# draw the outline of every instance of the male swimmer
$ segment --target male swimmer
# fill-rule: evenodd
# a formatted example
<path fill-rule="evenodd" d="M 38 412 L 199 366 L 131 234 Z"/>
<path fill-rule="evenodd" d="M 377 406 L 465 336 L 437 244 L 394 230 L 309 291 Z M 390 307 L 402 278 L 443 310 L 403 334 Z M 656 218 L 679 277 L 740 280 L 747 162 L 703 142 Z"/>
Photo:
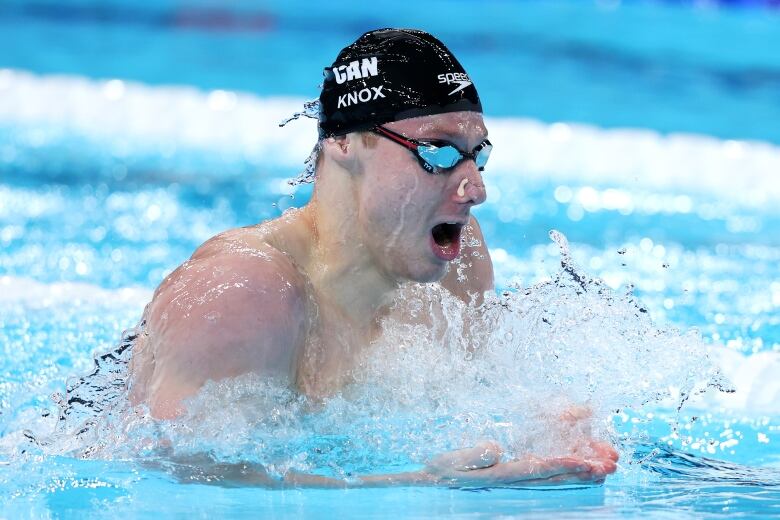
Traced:
<path fill-rule="evenodd" d="M 335 394 L 347 384 L 359 358 L 381 334 L 380 319 L 388 317 L 391 302 L 401 286 L 409 282 L 437 283 L 467 302 L 493 289 L 493 267 L 479 227 L 469 210 L 486 199 L 481 173 L 492 152 L 476 88 L 459 62 L 439 40 L 423 31 L 384 29 L 368 32 L 340 52 L 332 66 L 326 69 L 320 100 L 319 129 L 320 142 L 313 196 L 304 208 L 287 211 L 282 217 L 250 227 L 230 230 L 211 238 L 160 284 L 144 314 L 144 330 L 133 350 L 131 365 L 131 402 L 146 404 L 155 418 L 173 418 L 183 412 L 183 400 L 197 393 L 207 381 L 234 377 L 250 372 L 285 378 L 298 392 L 316 399 Z M 346 482 L 312 475 L 288 474 L 286 484 L 332 487 L 390 485 L 526 485 L 599 483 L 616 468 L 617 453 L 607 444 L 592 442 L 588 457 L 542 459 L 531 456 L 502 462 L 500 446 L 490 441 L 440 456 L 418 472 L 360 477 Z M 447 265 L 461 255 L 469 256 L 460 277 Z M 250 480 L 272 486 L 259 468 Z M 390 318 L 411 321 L 409 315 Z"/>

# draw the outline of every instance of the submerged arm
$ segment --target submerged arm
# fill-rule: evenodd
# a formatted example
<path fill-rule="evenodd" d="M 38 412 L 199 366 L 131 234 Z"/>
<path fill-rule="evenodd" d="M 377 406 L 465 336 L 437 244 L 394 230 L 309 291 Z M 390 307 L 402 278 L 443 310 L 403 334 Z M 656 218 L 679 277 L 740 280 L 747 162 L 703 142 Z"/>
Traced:
<path fill-rule="evenodd" d="M 610 446 L 594 443 L 592 456 L 587 459 L 579 457 L 564 457 L 545 459 L 529 455 L 507 462 L 501 462 L 501 449 L 495 442 L 483 442 L 474 447 L 453 451 L 437 456 L 421 470 L 401 473 L 356 476 L 348 479 L 341 479 L 290 471 L 280 478 L 272 477 L 261 464 L 253 463 L 239 463 L 235 464 L 219 463 L 205 457 L 180 458 L 172 465 L 167 466 L 170 471 L 183 482 L 204 483 L 239 486 L 257 486 L 275 489 L 290 488 L 309 488 L 332 489 L 403 486 L 486 487 L 514 487 L 599 484 L 616 469 L 617 454 Z"/>

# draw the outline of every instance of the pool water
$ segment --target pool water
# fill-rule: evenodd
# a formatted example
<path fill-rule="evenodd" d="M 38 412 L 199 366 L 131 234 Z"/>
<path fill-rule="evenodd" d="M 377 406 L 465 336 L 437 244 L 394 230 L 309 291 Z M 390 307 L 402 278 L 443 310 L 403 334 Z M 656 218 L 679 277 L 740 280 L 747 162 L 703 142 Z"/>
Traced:
<path fill-rule="evenodd" d="M 304 4 L 221 3 L 56 3 L 10 1 L 0 9 L 0 123 L 0 515 L 12 517 L 199 515 L 372 516 L 677 517 L 766 517 L 780 514 L 780 199 L 780 97 L 780 19 L 775 11 L 759 8 L 699 8 L 683 3 L 607 2 L 585 3 L 430 3 L 424 11 L 396 15 L 389 5 L 346 3 L 338 11 Z M 61 439 L 47 446 L 59 410 L 50 396 L 66 394 L 66 379 L 93 371 L 93 354 L 115 349 L 124 330 L 134 327 L 156 284 L 207 238 L 224 229 L 255 223 L 306 202 L 311 186 L 290 187 L 317 135 L 311 120 L 276 125 L 316 95 L 321 70 L 344 44 L 369 28 L 395 25 L 430 29 L 452 47 L 480 89 L 495 150 L 486 177 L 488 202 L 475 209 L 495 263 L 497 288 L 530 317 L 548 297 L 570 321 L 559 337 L 543 331 L 519 340 L 532 319 L 504 314 L 482 362 L 490 356 L 531 408 L 535 396 L 518 388 L 546 375 L 505 357 L 498 344 L 544 349 L 563 336 L 560 362 L 545 365 L 554 381 L 583 381 L 582 386 L 553 385 L 539 390 L 578 393 L 595 407 L 601 431 L 621 444 L 622 466 L 602 487 L 581 489 L 490 489 L 269 490 L 180 482 L 171 470 L 152 465 L 125 422 L 94 456 L 82 457 L 85 443 Z M 223 456 L 265 460 L 276 447 L 267 437 L 282 432 L 290 442 L 284 463 L 325 473 L 411 467 L 439 448 L 456 447 L 458 440 L 423 424 L 421 407 L 378 418 L 371 406 L 397 402 L 359 392 L 353 403 L 337 402 L 309 421 L 275 430 L 245 408 L 224 408 L 202 427 L 203 444 L 183 435 L 182 442 Z M 560 247 L 548 235 L 553 228 L 567 236 L 576 270 L 614 292 L 615 304 L 572 298 L 565 288 L 538 285 L 562 275 Z M 494 390 L 441 396 L 454 402 L 441 431 L 513 436 L 493 426 L 464 426 L 463 417 L 481 419 L 480 399 L 504 388 L 493 378 Z M 210 390 L 200 404 L 214 403 L 220 393 L 268 397 L 281 390 L 252 383 Z M 656 333 L 668 343 L 619 338 L 613 331 Z M 718 366 L 733 394 L 705 386 Z M 612 311 L 600 332 L 585 309 Z M 403 393 L 389 382 L 387 390 L 410 398 L 417 387 L 411 381 Z M 519 430 L 533 432 L 532 420 L 520 413 Z M 447 369 L 469 372 L 454 353 Z M 704 391 L 682 402 L 679 387 Z M 250 421 L 218 424 L 228 412 Z M 402 375 L 414 370 L 388 353 Z M 630 314 L 643 307 L 653 326 Z M 410 343 L 424 357 L 426 342 Z M 536 287 L 523 300 L 522 287 Z"/>

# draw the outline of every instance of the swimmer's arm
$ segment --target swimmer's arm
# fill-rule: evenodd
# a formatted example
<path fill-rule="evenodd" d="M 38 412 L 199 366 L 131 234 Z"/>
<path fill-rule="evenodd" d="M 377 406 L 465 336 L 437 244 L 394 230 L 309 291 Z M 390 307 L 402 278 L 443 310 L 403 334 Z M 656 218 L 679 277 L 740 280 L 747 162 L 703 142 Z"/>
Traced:
<path fill-rule="evenodd" d="M 496 443 L 487 441 L 472 447 L 446 453 L 435 457 L 423 470 L 393 474 L 359 476 L 336 485 L 334 478 L 322 484 L 306 475 L 301 481 L 297 481 L 298 475 L 294 474 L 284 478 L 288 483 L 308 487 L 314 486 L 359 488 L 372 487 L 414 486 L 475 487 L 530 487 L 602 484 L 606 476 L 616 471 L 617 453 L 609 444 L 593 443 L 593 455 L 588 459 L 575 456 L 544 459 L 529 454 L 507 462 L 501 462 L 502 449 Z"/>
<path fill-rule="evenodd" d="M 236 251 L 211 254 L 195 254 L 192 259 L 169 276 L 157 291 L 147 313 L 148 348 L 152 348 L 153 354 L 146 363 L 152 367 L 133 366 L 133 374 L 151 370 L 151 376 L 137 379 L 147 387 L 135 392 L 150 408 L 152 415 L 157 418 L 174 418 L 184 411 L 181 401 L 194 395 L 207 381 L 235 377 L 248 372 L 289 374 L 293 367 L 297 349 L 305 341 L 306 325 L 302 278 L 284 254 L 270 248 L 241 253 Z"/>
<path fill-rule="evenodd" d="M 422 470 L 401 473 L 357 476 L 346 480 L 305 473 L 290 471 L 280 478 L 273 477 L 258 463 L 225 464 L 192 459 L 187 461 L 181 460 L 173 466 L 167 466 L 182 481 L 209 484 L 256 486 L 274 489 L 295 488 L 341 489 L 352 488 L 422 486 L 469 487 L 516 487 L 599 484 L 616 469 L 617 453 L 608 444 L 594 443 L 592 455 L 587 459 L 580 457 L 564 457 L 545 459 L 529 455 L 507 462 L 501 462 L 501 448 L 494 442 L 483 442 L 473 447 L 449 452 L 436 457 Z"/>
<path fill-rule="evenodd" d="M 441 285 L 466 303 L 470 303 L 472 295 L 476 295 L 476 304 L 480 304 L 484 293 L 494 289 L 494 276 L 492 262 L 479 225 L 475 217 L 471 215 L 469 224 L 464 228 L 463 246 L 459 259 L 462 268 L 458 269 L 458 263 L 453 262 L 444 278 L 440 281 Z"/>

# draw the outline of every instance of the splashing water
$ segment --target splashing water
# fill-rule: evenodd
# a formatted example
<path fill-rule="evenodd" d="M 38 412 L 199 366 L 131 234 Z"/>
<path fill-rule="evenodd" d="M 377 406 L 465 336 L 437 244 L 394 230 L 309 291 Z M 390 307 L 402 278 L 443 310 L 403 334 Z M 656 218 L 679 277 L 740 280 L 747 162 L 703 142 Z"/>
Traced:
<path fill-rule="evenodd" d="M 292 187 L 296 187 L 302 184 L 310 184 L 315 181 L 316 173 L 316 166 L 319 155 L 321 151 L 322 145 L 321 141 L 317 141 L 309 155 L 304 162 L 304 169 L 294 177 L 288 180 L 287 184 Z"/>
<path fill-rule="evenodd" d="M 319 154 L 321 150 L 321 142 L 318 141 L 304 162 L 304 170 L 288 181 L 288 185 L 294 187 L 303 184 L 309 184 L 314 182 L 316 165 Z M 282 127 L 295 120 L 304 117 L 315 119 L 319 119 L 320 104 L 318 98 L 310 101 L 304 102 L 303 110 L 297 112 L 280 122 L 278 126 Z"/>
<path fill-rule="evenodd" d="M 52 431 L 49 433 L 26 430 L 22 433 L 29 443 L 46 454 L 71 454 L 83 458 L 102 455 L 110 457 L 113 438 L 118 432 L 117 425 L 121 423 L 129 423 L 127 400 L 128 380 L 128 368 L 135 340 L 143 331 L 143 322 L 138 327 L 124 332 L 119 345 L 112 350 L 94 358 L 94 369 L 87 376 L 70 378 L 66 383 L 66 394 L 55 393 L 50 397 L 58 409 Z M 48 417 L 52 415 L 48 411 L 43 416 Z"/>
<path fill-rule="evenodd" d="M 279 123 L 279 127 L 283 127 L 292 121 L 297 120 L 301 117 L 305 117 L 314 119 L 318 119 L 319 117 L 320 104 L 318 99 L 307 101 L 303 105 L 303 110 L 296 112 L 292 115 Z"/>
<path fill-rule="evenodd" d="M 313 402 L 290 389 L 285 381 L 249 374 L 238 378 L 208 383 L 187 405 L 185 416 L 169 421 L 153 421 L 143 408 L 132 409 L 126 402 L 126 366 L 133 338 L 140 330 L 129 331 L 115 351 L 98 359 L 95 373 L 71 383 L 61 401 L 54 434 L 29 435 L 46 454 L 74 454 L 84 457 L 159 457 L 162 447 L 178 455 L 208 453 L 219 461 L 255 461 L 280 474 L 290 468 L 336 475 L 400 469 L 424 462 L 437 453 L 469 445 L 487 437 L 503 444 L 507 458 L 530 452 L 543 456 L 558 456 L 569 453 L 577 442 L 591 436 L 606 438 L 612 435 L 611 418 L 616 410 L 637 410 L 670 399 L 679 407 L 691 395 L 712 386 L 723 389 L 724 382 L 710 360 L 698 332 L 657 328 L 631 292 L 620 296 L 598 279 L 590 278 L 573 263 L 565 236 L 553 230 L 549 235 L 561 248 L 561 268 L 552 279 L 528 288 L 513 287 L 499 295 L 489 295 L 481 306 L 464 304 L 437 285 L 410 284 L 401 290 L 394 309 L 420 318 L 419 325 L 384 320 L 382 337 L 369 347 L 352 375 L 352 383 L 324 402 Z M 593 416 L 576 424 L 561 418 L 566 408 L 586 406 Z"/>

